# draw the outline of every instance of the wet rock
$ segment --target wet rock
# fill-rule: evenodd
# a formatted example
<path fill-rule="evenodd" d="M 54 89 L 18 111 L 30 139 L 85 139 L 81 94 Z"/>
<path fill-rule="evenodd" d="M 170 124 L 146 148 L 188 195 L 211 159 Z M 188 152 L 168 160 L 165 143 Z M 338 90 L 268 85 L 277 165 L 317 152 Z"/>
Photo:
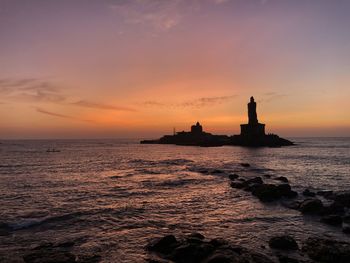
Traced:
<path fill-rule="evenodd" d="M 231 182 L 230 186 L 233 188 L 242 189 L 246 187 L 246 184 L 243 182 Z"/>
<path fill-rule="evenodd" d="M 278 191 L 280 196 L 282 197 L 286 197 L 291 198 L 296 197 L 298 195 L 297 192 L 291 190 L 291 188 L 289 184 L 280 184 L 282 185 L 277 185 L 277 191 Z"/>
<path fill-rule="evenodd" d="M 186 237 L 186 241 L 189 243 L 201 243 L 204 238 L 205 238 L 202 234 L 198 233 L 193 233 L 191 234 Z"/>
<path fill-rule="evenodd" d="M 328 198 L 328 199 L 333 197 L 333 191 L 329 190 L 320 190 L 322 191 L 317 191 L 317 195 L 322 196 L 326 198 Z"/>
<path fill-rule="evenodd" d="M 312 198 L 314 199 L 307 199 L 305 200 L 301 203 L 299 208 L 302 213 L 305 214 L 320 214 L 322 211 L 324 207 L 322 201 L 316 198 Z"/>
<path fill-rule="evenodd" d="M 281 203 L 286 207 L 290 209 L 297 210 L 299 210 L 300 204 L 300 202 L 298 201 L 285 201 Z"/>
<path fill-rule="evenodd" d="M 252 192 L 253 195 L 257 197 L 262 201 L 273 201 L 279 198 L 280 198 L 280 196 L 277 190 L 277 186 L 272 184 L 263 184 L 259 186 Z"/>
<path fill-rule="evenodd" d="M 189 238 L 195 238 L 201 240 L 205 239 L 205 237 L 201 234 L 197 232 L 193 232 L 195 233 L 191 233 L 188 237 Z"/>
<path fill-rule="evenodd" d="M 284 255 L 278 255 L 279 263 L 299 263 L 299 260 L 292 258 L 289 257 Z"/>
<path fill-rule="evenodd" d="M 185 243 L 174 249 L 169 258 L 170 258 L 176 262 L 200 262 L 204 259 L 209 256 L 214 249 L 215 248 L 211 245 L 206 243 L 197 244 Z"/>
<path fill-rule="evenodd" d="M 343 218 L 343 222 L 346 223 L 350 224 L 350 215 L 345 215 Z"/>
<path fill-rule="evenodd" d="M 310 258 L 318 262 L 327 263 L 346 263 L 350 262 L 350 243 L 335 240 L 318 238 L 316 237 L 307 239 L 303 245 L 302 250 L 307 253 Z"/>
<path fill-rule="evenodd" d="M 166 237 L 166 239 L 170 239 L 170 246 L 167 247 L 172 248 L 166 252 L 159 253 L 158 251 L 150 250 L 149 251 L 158 253 L 155 256 L 162 257 L 159 259 L 152 259 L 152 262 L 167 262 L 184 263 L 223 263 L 227 262 L 234 263 L 272 263 L 274 262 L 265 255 L 251 251 L 241 246 L 230 244 L 226 241 L 221 239 L 214 239 L 207 241 L 202 235 L 198 234 L 188 236 L 186 239 L 176 240 L 176 237 L 172 238 Z M 198 242 L 193 243 L 188 240 L 189 237 L 196 238 Z M 155 243 L 153 243 L 147 247 L 153 247 Z M 165 238 L 165 237 L 156 242 L 158 243 Z"/>
<path fill-rule="evenodd" d="M 241 163 L 239 164 L 243 167 L 250 167 L 250 164 L 248 163 Z"/>
<path fill-rule="evenodd" d="M 210 172 L 213 174 L 221 174 L 225 172 L 223 171 L 218 169 L 214 169 L 214 170 Z"/>
<path fill-rule="evenodd" d="M 7 223 L 1 222 L 0 223 L 0 236 L 6 236 L 10 234 L 10 232 L 12 229 Z"/>
<path fill-rule="evenodd" d="M 342 205 L 346 207 L 350 207 L 350 192 L 344 192 L 342 193 L 338 193 L 334 195 L 334 202 L 338 204 Z"/>
<path fill-rule="evenodd" d="M 308 189 L 306 189 L 303 191 L 303 195 L 309 197 L 315 197 L 316 195 L 316 194 Z"/>
<path fill-rule="evenodd" d="M 272 237 L 269 241 L 269 246 L 272 248 L 282 250 L 298 250 L 298 245 L 294 238 L 288 235 L 281 235 L 283 236 L 278 236 Z"/>
<path fill-rule="evenodd" d="M 280 181 L 282 182 L 287 183 L 289 182 L 287 178 L 283 176 L 281 176 L 274 179 Z"/>
<path fill-rule="evenodd" d="M 327 215 L 329 216 L 325 216 L 321 218 L 321 222 L 325 223 L 329 225 L 337 226 L 342 225 L 342 217 L 338 215 Z"/>
<path fill-rule="evenodd" d="M 251 179 L 248 179 L 246 182 L 247 185 L 254 184 L 263 184 L 263 181 L 261 177 L 255 177 Z"/>
<path fill-rule="evenodd" d="M 153 241 L 152 243 L 148 244 L 147 248 L 149 251 L 153 251 L 161 253 L 168 253 L 173 250 L 176 245 L 177 245 L 177 241 L 174 235 L 167 235 L 158 240 Z"/>
<path fill-rule="evenodd" d="M 234 180 L 238 178 L 239 176 L 236 174 L 230 174 L 229 177 L 230 180 Z"/>
<path fill-rule="evenodd" d="M 261 184 L 253 189 L 252 194 L 256 196 L 262 201 L 272 201 L 277 200 L 283 197 L 292 198 L 298 195 L 297 194 L 296 192 L 291 190 L 291 188 L 289 184 L 274 185 L 275 184 Z"/>
<path fill-rule="evenodd" d="M 343 215 L 345 212 L 344 206 L 341 204 L 334 202 L 333 203 L 329 205 L 324 207 L 322 213 L 324 215 Z"/>
<path fill-rule="evenodd" d="M 350 226 L 349 225 L 345 225 L 342 230 L 344 232 L 342 233 L 349 234 L 350 234 Z"/>

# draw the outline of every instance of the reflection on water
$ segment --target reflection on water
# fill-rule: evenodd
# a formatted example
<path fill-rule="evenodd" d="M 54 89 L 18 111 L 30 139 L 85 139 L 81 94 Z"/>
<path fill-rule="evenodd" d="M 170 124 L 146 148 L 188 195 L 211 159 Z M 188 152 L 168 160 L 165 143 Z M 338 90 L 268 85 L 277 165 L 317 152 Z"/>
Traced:
<path fill-rule="evenodd" d="M 2 207 L 0 218 L 1 237 L 0 242 L 0 254 L 20 255 L 19 251 L 44 241 L 56 242 L 75 241 L 74 254 L 98 253 L 102 255 L 103 262 L 136 262 L 145 257 L 144 246 L 148 239 L 170 233 L 181 234 L 199 231 L 209 237 L 221 237 L 260 250 L 261 241 L 265 242 L 274 233 L 292 232 L 299 240 L 310 234 L 319 233 L 346 238 L 337 228 L 330 227 L 301 216 L 299 212 L 287 209 L 278 204 L 263 204 L 246 192 L 230 188 L 227 176 L 234 171 L 242 176 L 271 175 L 288 177 L 293 188 L 300 191 L 309 186 L 319 189 L 329 189 L 336 190 L 349 189 L 350 139 L 297 139 L 298 145 L 293 147 L 252 149 L 237 147 L 200 148 L 165 145 L 140 145 L 133 141 L 104 140 L 60 141 L 3 141 L 0 145 L 0 195 Z M 57 149 L 61 152 L 47 152 L 47 148 Z M 244 168 L 241 164 L 250 163 L 252 167 Z"/>

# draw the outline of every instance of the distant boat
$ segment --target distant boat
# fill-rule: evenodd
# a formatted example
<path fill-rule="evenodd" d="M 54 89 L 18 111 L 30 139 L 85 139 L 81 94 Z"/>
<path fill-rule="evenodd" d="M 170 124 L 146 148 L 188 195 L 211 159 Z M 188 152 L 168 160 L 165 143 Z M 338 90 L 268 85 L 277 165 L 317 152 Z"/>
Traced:
<path fill-rule="evenodd" d="M 61 151 L 53 148 L 49 148 L 45 151 L 48 152 L 59 152 Z"/>

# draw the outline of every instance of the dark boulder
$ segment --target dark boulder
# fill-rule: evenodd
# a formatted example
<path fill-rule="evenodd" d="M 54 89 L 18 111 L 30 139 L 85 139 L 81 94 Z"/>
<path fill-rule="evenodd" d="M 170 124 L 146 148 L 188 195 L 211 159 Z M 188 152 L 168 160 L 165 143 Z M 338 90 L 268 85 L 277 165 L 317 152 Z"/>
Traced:
<path fill-rule="evenodd" d="M 344 232 L 342 233 L 349 234 L 350 234 L 350 226 L 349 225 L 345 225 L 347 226 L 344 226 L 342 230 Z"/>
<path fill-rule="evenodd" d="M 346 207 L 350 207 L 350 192 L 344 192 L 342 193 L 338 193 L 334 195 L 334 202 L 338 204 L 340 204 Z"/>
<path fill-rule="evenodd" d="M 324 239 L 315 237 L 315 238 L 311 237 L 306 240 L 302 248 L 303 251 L 307 253 L 310 258 L 318 262 L 327 263 L 350 263 L 350 243 L 339 241 L 328 239 Z"/>
<path fill-rule="evenodd" d="M 229 178 L 230 180 L 234 180 L 238 178 L 239 176 L 236 174 L 229 174 Z"/>
<path fill-rule="evenodd" d="M 241 166 L 246 167 L 250 167 L 250 164 L 248 163 L 240 163 Z"/>
<path fill-rule="evenodd" d="M 171 235 L 167 235 L 150 243 L 146 248 L 150 251 L 153 251 L 161 253 L 168 253 L 174 249 L 175 246 L 176 248 L 177 242 L 175 236 Z"/>
<path fill-rule="evenodd" d="M 291 190 L 291 188 L 289 184 L 274 185 L 275 184 L 262 184 L 257 186 L 253 189 L 252 194 L 256 196 L 262 201 L 272 201 L 277 200 L 283 197 L 292 198 L 297 196 L 297 193 Z"/>
<path fill-rule="evenodd" d="M 221 239 L 214 239 L 207 242 L 202 234 L 197 233 L 188 236 L 184 239 L 176 240 L 175 236 L 167 236 L 162 238 L 156 242 L 148 245 L 148 251 L 150 251 L 155 258 L 149 259 L 153 262 L 164 262 L 187 263 L 223 263 L 227 262 L 232 263 L 275 263 L 269 258 L 262 254 L 254 252 L 238 245 L 230 244 L 226 241 Z M 166 249 L 159 252 L 159 247 Z M 194 238 L 197 242 L 192 242 Z M 154 249 L 156 244 L 157 249 Z"/>
<path fill-rule="evenodd" d="M 307 199 L 305 200 L 301 203 L 299 208 L 302 213 L 305 214 L 320 214 L 322 211 L 324 207 L 322 201 L 316 198 L 312 198 L 314 199 Z"/>
<path fill-rule="evenodd" d="M 269 246 L 272 248 L 282 250 L 296 250 L 298 249 L 298 245 L 294 238 L 288 235 L 281 235 L 283 236 L 278 236 L 272 237 L 269 241 Z"/>
<path fill-rule="evenodd" d="M 329 225 L 338 226 L 342 225 L 342 217 L 338 215 L 329 215 L 325 216 L 321 218 L 321 222 L 325 223 Z"/>
<path fill-rule="evenodd" d="M 319 190 L 321 191 L 317 191 L 317 195 L 322 196 L 328 199 L 334 198 L 333 197 L 333 191 L 329 190 Z"/>
<path fill-rule="evenodd" d="M 263 181 L 261 177 L 255 177 L 251 179 L 248 179 L 246 182 L 247 185 L 256 184 L 263 184 Z"/>
<path fill-rule="evenodd" d="M 280 184 L 282 185 L 277 185 L 277 191 L 278 191 L 280 196 L 282 197 L 286 197 L 291 198 L 296 197 L 298 195 L 297 192 L 291 190 L 291 188 L 289 184 Z"/>
<path fill-rule="evenodd" d="M 281 176 L 274 179 L 280 181 L 282 182 L 287 183 L 289 182 L 287 178 L 283 176 Z"/>
<path fill-rule="evenodd" d="M 230 186 L 233 188 L 242 189 L 246 187 L 246 184 L 243 182 L 231 182 Z"/>
<path fill-rule="evenodd" d="M 341 204 L 334 202 L 333 203 L 327 206 L 324 206 L 322 213 L 324 215 L 343 215 L 345 212 L 344 206 Z"/>
<path fill-rule="evenodd" d="M 252 194 L 257 197 L 262 201 L 266 201 L 267 202 L 276 200 L 280 198 L 280 195 L 278 191 L 277 190 L 277 186 L 272 184 L 262 184 L 255 188 L 253 192 L 252 190 Z"/>
<path fill-rule="evenodd" d="M 279 263 L 299 263 L 299 260 L 292 258 L 289 257 L 284 255 L 278 255 Z"/>
<path fill-rule="evenodd" d="M 200 262 L 211 254 L 214 249 L 215 248 L 211 245 L 206 243 L 197 244 L 189 243 L 184 243 L 174 249 L 169 258 L 175 261 L 176 262 L 184 262 L 182 263 L 189 262 Z"/>
<path fill-rule="evenodd" d="M 315 197 L 316 195 L 316 194 L 308 189 L 306 189 L 303 191 L 303 195 L 309 197 Z"/>

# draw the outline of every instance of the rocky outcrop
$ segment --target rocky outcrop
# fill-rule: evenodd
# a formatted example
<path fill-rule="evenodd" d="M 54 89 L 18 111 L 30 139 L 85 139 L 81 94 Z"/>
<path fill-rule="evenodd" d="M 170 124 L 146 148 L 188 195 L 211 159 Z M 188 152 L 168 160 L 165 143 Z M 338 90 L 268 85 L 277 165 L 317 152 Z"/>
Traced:
<path fill-rule="evenodd" d="M 302 203 L 301 203 L 299 208 L 302 213 L 305 214 L 321 214 L 323 210 L 324 207 L 322 201 L 316 198 L 312 198 L 304 200 Z"/>
<path fill-rule="evenodd" d="M 302 248 L 303 252 L 307 253 L 310 258 L 318 262 L 327 263 L 350 263 L 350 243 L 315 237 L 307 239 Z"/>
<path fill-rule="evenodd" d="M 281 235 L 283 236 L 278 236 L 272 237 L 269 241 L 269 246 L 272 248 L 282 250 L 298 250 L 298 245 L 294 238 L 288 235 Z"/>
<path fill-rule="evenodd" d="M 194 263 L 226 263 L 224 262 L 233 263 L 271 263 L 275 262 L 265 255 L 260 253 L 254 252 L 243 247 L 229 243 L 224 240 L 216 239 L 206 240 L 203 235 L 196 233 L 198 234 L 193 234 L 182 239 L 177 239 L 172 235 L 163 237 L 150 243 L 146 248 L 152 255 L 154 257 L 153 262 L 163 262 L 165 260 L 164 262 L 187 263 L 189 262 Z"/>

